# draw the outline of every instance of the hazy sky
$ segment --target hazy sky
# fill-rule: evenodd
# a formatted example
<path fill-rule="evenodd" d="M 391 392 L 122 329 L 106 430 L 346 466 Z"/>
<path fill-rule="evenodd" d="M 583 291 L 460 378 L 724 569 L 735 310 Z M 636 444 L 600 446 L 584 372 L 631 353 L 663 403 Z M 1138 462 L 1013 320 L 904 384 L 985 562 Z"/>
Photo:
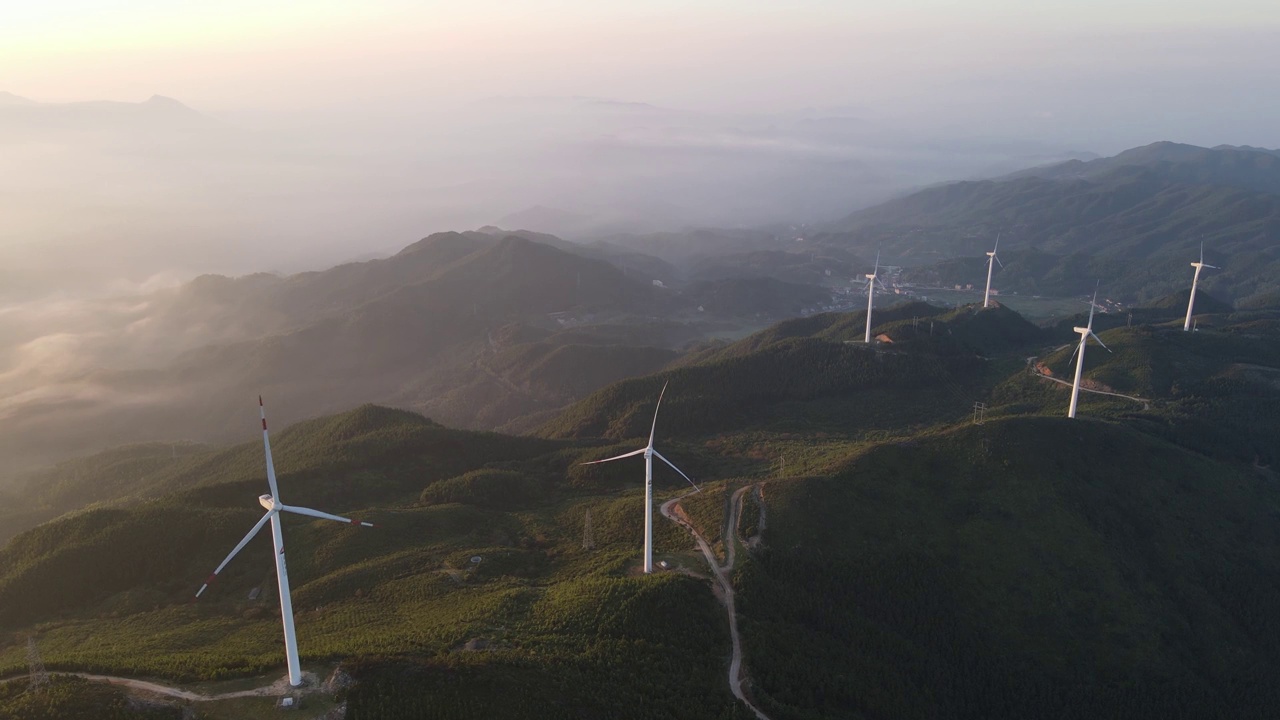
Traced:
<path fill-rule="evenodd" d="M 394 250 L 432 231 L 473 227 L 537 204 L 595 213 L 603 208 L 648 221 L 665 212 L 670 225 L 826 221 L 894 192 L 934 182 L 998 174 L 1080 150 L 1107 154 L 1159 140 L 1280 147 L 1280 2 L 1265 0 L 878 1 L 858 0 L 365 0 L 205 0 L 0 0 L 0 90 L 44 102 L 111 100 L 139 102 L 157 94 L 177 99 L 240 133 L 170 145 L 88 146 L 89 134 L 19 145 L 0 135 L 0 272 L 41 288 L 56 271 L 64 285 L 125 269 L 135 281 L 159 273 L 314 267 L 367 253 Z M 653 115 L 556 114 L 526 105 L 472 105 L 487 98 L 596 97 L 658 105 Z M 807 121 L 825 114 L 843 116 L 837 128 Z M 36 276 L 20 263 L 46 268 Z"/>
<path fill-rule="evenodd" d="M 169 0 L 47 0 L 39 4 L 0 0 L 0 89 L 41 100 L 144 99 L 155 93 L 172 96 L 204 111 L 237 116 L 364 104 L 393 112 L 496 95 L 595 95 L 714 111 L 772 111 L 809 105 L 855 104 L 887 115 L 910 115 L 948 107 L 960 123 L 999 102 L 1007 114 L 1048 118 L 1080 109 L 1107 112 L 1123 123 L 1128 105 L 1156 102 L 1174 114 L 1201 112 L 1213 122 L 1189 118 L 1188 125 L 1221 125 L 1214 103 L 1247 101 L 1251 84 L 1270 80 L 1280 63 L 1280 4 L 1266 0 L 1080 0 L 1052 3 L 1005 0 L 870 2 L 866 0 L 661 0 L 423 1 L 245 0 L 178 4 Z M 1256 125 L 1240 123 L 1241 133 L 1273 124 L 1273 116 Z"/>

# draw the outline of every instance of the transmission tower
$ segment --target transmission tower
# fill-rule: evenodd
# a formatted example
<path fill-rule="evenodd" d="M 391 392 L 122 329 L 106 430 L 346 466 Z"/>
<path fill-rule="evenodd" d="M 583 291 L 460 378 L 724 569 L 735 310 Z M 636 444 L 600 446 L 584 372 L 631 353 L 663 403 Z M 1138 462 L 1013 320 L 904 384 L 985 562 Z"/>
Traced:
<path fill-rule="evenodd" d="M 589 509 L 585 512 L 584 525 L 583 550 L 591 550 L 595 549 L 595 544 L 593 535 L 591 510 Z"/>
<path fill-rule="evenodd" d="M 985 413 L 986 407 L 985 403 L 979 402 L 975 402 L 973 408 L 973 424 L 983 424 L 985 420 Z"/>
<path fill-rule="evenodd" d="M 27 646 L 27 658 L 29 669 L 29 690 L 37 690 L 47 685 L 49 681 L 49 677 L 39 653 L 34 636 L 29 636 Z"/>

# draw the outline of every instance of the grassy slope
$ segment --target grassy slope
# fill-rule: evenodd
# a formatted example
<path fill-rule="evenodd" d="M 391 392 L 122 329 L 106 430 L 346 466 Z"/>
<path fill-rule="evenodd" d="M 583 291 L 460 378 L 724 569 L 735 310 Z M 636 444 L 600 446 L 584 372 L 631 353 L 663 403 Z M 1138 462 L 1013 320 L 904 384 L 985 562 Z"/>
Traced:
<path fill-rule="evenodd" d="M 1108 424 L 1025 417 L 945 431 L 994 386 L 992 416 L 1058 411 L 1059 388 L 1022 372 L 1023 343 L 1036 338 L 1011 313 L 930 312 L 949 333 L 924 342 L 903 317 L 886 321 L 900 346 L 882 354 L 842 342 L 858 318 L 833 314 L 782 325 L 673 372 L 659 439 L 665 453 L 709 487 L 685 507 L 716 544 L 733 475 L 772 477 L 785 457 L 789 474 L 819 477 L 768 485 L 767 551 L 743 565 L 738 577 L 750 672 L 776 718 L 911 717 L 1033 717 L 1037 708 L 1058 707 L 1061 717 L 1121 716 L 1124 708 L 1154 707 L 1202 718 L 1207 704 L 1247 713 L 1262 696 L 1255 679 L 1276 661 L 1260 647 L 1271 639 L 1272 494 L 1249 473 L 1175 449 L 1152 437 L 1190 422 L 1172 409 L 1211 398 L 1215 386 L 1195 388 L 1144 413 L 1090 396 L 1088 415 L 1121 418 L 1152 435 Z M 661 377 L 615 384 L 567 413 L 564 435 L 613 437 L 611 447 L 446 430 L 410 414 L 370 407 L 279 432 L 278 455 L 288 499 L 354 514 L 363 509 L 382 527 L 372 531 L 289 519 L 291 565 L 304 661 L 316 667 L 351 658 L 365 683 L 351 698 L 353 717 L 733 717 L 736 710 L 722 682 L 727 640 L 722 613 L 701 582 L 678 574 L 634 578 L 640 534 L 639 460 L 589 468 L 573 464 L 642 445 Z M 255 541 L 198 606 L 183 605 L 191 591 L 256 517 L 251 499 L 262 491 L 260 449 L 250 445 L 186 462 L 171 476 L 179 495 L 83 512 L 22 536 L 0 555 L 0 626 L 13 630 L 36 622 L 49 665 L 176 678 L 210 678 L 280 672 L 281 652 L 266 540 Z M 1113 329 L 1103 333 L 1119 359 L 1090 366 L 1141 383 L 1168 376 L 1169 388 L 1208 367 L 1230 369 L 1275 328 L 1250 319 L 1221 332 L 1169 336 L 1188 357 L 1167 367 L 1149 360 L 1171 355 L 1157 331 Z M 682 532 L 659 521 L 658 552 L 678 564 L 698 570 Z M 22 667 L 22 647 L 0 645 L 0 669 Z M 581 550 L 582 522 L 591 509 L 597 550 Z M 684 482 L 660 469 L 660 495 Z M 484 652 L 462 649 L 476 637 L 490 643 Z M 975 361 L 973 351 L 1016 354 Z M 259 584 L 265 591 L 256 603 L 244 599 Z"/>
<path fill-rule="evenodd" d="M 1140 708 L 1146 717 L 1253 717 L 1277 697 L 1268 679 L 1280 668 L 1280 640 L 1276 513 L 1280 511 L 1280 494 L 1254 474 L 1220 465 L 1119 426 L 1051 419 L 1015 419 L 869 451 L 832 476 L 769 485 L 767 549 L 739 573 L 744 632 L 758 695 L 777 718 L 1129 717 Z"/>

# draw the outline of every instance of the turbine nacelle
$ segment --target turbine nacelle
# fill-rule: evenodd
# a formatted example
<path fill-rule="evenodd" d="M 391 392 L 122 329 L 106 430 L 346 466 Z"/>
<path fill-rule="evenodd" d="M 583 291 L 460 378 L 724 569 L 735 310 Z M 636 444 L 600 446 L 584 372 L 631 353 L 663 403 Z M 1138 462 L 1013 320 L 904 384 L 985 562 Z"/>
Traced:
<path fill-rule="evenodd" d="M 270 512 L 279 512 L 279 503 L 269 494 L 265 494 L 258 497 L 260 505 Z"/>

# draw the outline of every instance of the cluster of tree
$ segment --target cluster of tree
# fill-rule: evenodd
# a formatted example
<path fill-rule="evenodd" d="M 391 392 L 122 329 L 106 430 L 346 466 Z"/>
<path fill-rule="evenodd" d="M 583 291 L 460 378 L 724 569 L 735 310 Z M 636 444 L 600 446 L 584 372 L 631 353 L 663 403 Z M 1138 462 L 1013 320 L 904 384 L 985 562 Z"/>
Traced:
<path fill-rule="evenodd" d="M 765 550 L 751 555 L 737 576 L 741 624 L 755 696 L 771 717 L 786 720 L 850 717 L 1026 718 L 1261 717 L 1280 696 L 1268 678 L 1280 669 L 1280 602 L 1275 555 L 1280 536 L 1273 523 L 1280 501 L 1260 478 L 1128 430 L 1064 420 L 1020 418 L 990 422 L 906 445 L 877 447 L 832 478 L 770 484 Z"/>

